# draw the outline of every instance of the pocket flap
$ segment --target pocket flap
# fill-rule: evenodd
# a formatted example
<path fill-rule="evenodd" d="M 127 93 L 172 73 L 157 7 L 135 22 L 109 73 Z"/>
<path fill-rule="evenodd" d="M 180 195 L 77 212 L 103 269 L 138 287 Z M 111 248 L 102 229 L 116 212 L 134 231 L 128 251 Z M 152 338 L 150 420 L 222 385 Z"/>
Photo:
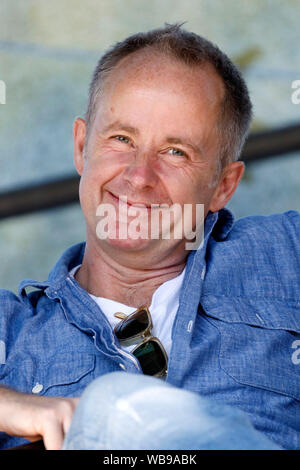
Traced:
<path fill-rule="evenodd" d="M 227 296 L 204 295 L 201 299 L 201 303 L 205 311 L 211 316 L 228 323 L 242 323 L 259 327 L 273 329 L 280 329 L 289 331 L 300 332 L 300 302 L 288 300 L 269 299 L 252 296 L 254 298 L 236 297 L 231 298 Z"/>
<path fill-rule="evenodd" d="M 69 352 L 67 353 L 59 353 L 45 363 L 43 367 L 43 379 L 41 376 L 41 382 L 43 385 L 43 393 L 45 393 L 50 387 L 62 385 L 69 385 L 77 382 L 92 371 L 94 370 L 95 364 L 95 356 L 92 354 Z"/>

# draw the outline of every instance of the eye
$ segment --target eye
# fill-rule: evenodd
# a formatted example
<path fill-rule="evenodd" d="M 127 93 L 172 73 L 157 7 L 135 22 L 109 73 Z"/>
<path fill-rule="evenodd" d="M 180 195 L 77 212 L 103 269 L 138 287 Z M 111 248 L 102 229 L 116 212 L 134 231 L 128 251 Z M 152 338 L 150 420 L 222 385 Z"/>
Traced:
<path fill-rule="evenodd" d="M 129 138 L 125 136 L 121 135 L 115 135 L 117 136 L 113 136 L 113 138 L 120 141 L 121 142 L 128 144 L 131 142 Z"/>
<path fill-rule="evenodd" d="M 187 157 L 187 154 L 183 151 L 181 149 L 175 148 L 172 148 L 168 149 L 167 153 L 175 156 L 182 157 Z"/>

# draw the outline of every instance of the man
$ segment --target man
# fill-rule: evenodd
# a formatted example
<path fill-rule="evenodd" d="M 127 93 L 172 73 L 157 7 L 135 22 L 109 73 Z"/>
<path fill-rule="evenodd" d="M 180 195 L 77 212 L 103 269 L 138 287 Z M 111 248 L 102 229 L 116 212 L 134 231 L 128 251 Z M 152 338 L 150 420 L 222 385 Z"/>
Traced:
<path fill-rule="evenodd" d="M 47 448 L 60 448 L 79 396 L 92 380 L 111 372 L 121 371 L 124 378 L 139 374 L 162 375 L 168 358 L 166 383 L 211 399 L 217 404 L 231 405 L 245 412 L 254 426 L 275 444 L 290 449 L 299 447 L 299 362 L 293 359 L 299 345 L 299 213 L 293 212 L 273 216 L 244 218 L 234 224 L 231 213 L 224 208 L 242 179 L 244 164 L 238 160 L 251 120 L 251 104 L 246 85 L 236 68 L 221 51 L 204 39 L 175 25 L 130 37 L 115 46 L 103 56 L 95 70 L 91 85 L 86 119 L 77 118 L 74 125 L 74 157 L 76 169 L 80 176 L 80 200 L 86 223 L 86 243 L 72 247 L 59 259 L 46 282 L 22 281 L 18 297 L 7 291 L 1 291 L 1 339 L 7 354 L 1 366 L 0 381 L 4 387 L 0 391 L 0 428 L 4 433 L 2 448 L 21 442 L 7 436 L 21 436 L 34 439 L 42 435 Z M 139 226 L 149 223 L 160 208 L 192 206 L 191 218 L 193 229 L 198 222 L 196 208 L 201 205 L 205 221 L 203 240 L 198 249 L 187 250 L 188 234 L 183 232 L 181 238 L 157 236 L 138 237 L 128 230 L 138 209 L 144 210 Z M 102 207 L 113 207 L 116 215 L 104 238 L 99 222 L 103 221 Z M 137 345 L 128 345 L 129 330 L 143 324 L 147 326 L 136 334 Z M 150 345 L 151 353 L 143 364 L 145 347 Z M 176 217 L 170 225 L 171 236 L 176 228 Z M 35 287 L 35 292 L 25 293 L 28 286 Z M 156 363 L 149 361 L 154 350 Z M 137 341 L 143 338 L 142 349 Z M 134 317 L 126 317 L 137 310 Z"/>

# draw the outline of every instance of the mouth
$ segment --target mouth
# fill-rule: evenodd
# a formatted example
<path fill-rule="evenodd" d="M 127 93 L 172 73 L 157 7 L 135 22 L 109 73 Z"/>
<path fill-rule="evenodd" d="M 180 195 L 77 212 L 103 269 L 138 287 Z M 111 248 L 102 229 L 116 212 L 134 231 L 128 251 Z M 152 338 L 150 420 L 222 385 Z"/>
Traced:
<path fill-rule="evenodd" d="M 133 207 L 151 209 L 159 208 L 162 206 L 158 203 L 152 203 L 150 204 L 145 202 L 137 201 L 132 201 L 128 200 L 127 196 L 123 195 L 117 195 L 109 191 L 108 192 L 109 194 L 116 204 L 126 204 L 130 207 L 131 206 Z"/>

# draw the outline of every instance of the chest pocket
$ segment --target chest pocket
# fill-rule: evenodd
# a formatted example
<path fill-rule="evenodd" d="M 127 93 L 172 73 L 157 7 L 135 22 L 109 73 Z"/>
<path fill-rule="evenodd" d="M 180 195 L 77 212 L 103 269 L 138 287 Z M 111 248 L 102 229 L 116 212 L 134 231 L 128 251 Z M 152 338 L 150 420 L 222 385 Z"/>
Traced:
<path fill-rule="evenodd" d="M 209 317 L 220 333 L 221 343 L 219 355 L 220 365 L 224 372 L 237 382 L 246 385 L 256 387 L 275 392 L 300 400 L 300 304 L 296 302 L 284 302 L 280 300 L 260 299 L 229 298 L 224 296 L 205 296 L 201 301 L 205 314 Z"/>
<path fill-rule="evenodd" d="M 91 354 L 72 352 L 68 352 L 57 354 L 43 363 L 39 368 L 35 380 L 37 389 L 42 388 L 40 395 L 61 396 L 80 396 L 84 388 L 94 379 L 95 360 L 95 356 Z"/>

